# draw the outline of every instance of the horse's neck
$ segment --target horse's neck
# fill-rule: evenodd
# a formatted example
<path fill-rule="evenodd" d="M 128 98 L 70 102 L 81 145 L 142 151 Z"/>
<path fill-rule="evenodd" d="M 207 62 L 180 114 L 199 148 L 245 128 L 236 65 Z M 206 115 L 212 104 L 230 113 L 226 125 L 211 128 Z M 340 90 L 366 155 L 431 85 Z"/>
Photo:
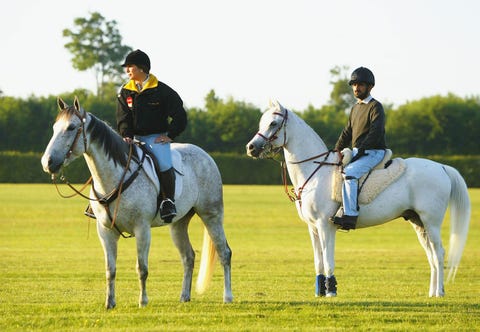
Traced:
<path fill-rule="evenodd" d="M 319 165 L 312 161 L 299 163 L 298 162 L 306 160 L 324 153 L 328 153 L 328 149 L 323 141 L 316 133 L 316 132 L 303 121 L 296 117 L 290 117 L 287 128 L 286 127 L 288 137 L 284 151 L 285 159 L 292 184 L 297 187 L 303 184 L 306 180 Z M 319 161 L 323 160 L 324 156 L 317 158 Z"/>
<path fill-rule="evenodd" d="M 123 166 L 118 163 L 115 164 L 113 160 L 107 156 L 105 152 L 99 149 L 103 149 L 95 143 L 89 145 L 87 153 L 84 153 L 84 157 L 93 179 L 95 190 L 100 194 L 107 194 L 116 188 L 121 180 L 124 170 Z"/>

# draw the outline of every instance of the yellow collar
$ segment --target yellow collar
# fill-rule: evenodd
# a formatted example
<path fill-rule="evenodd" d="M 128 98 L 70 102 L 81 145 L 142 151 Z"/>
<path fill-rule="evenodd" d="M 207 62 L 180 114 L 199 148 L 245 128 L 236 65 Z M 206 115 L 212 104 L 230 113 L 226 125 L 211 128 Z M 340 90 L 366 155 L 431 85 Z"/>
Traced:
<path fill-rule="evenodd" d="M 134 80 L 131 80 L 126 83 L 123 88 L 129 90 L 139 92 L 141 92 L 151 88 L 157 87 L 158 85 L 158 80 L 153 74 L 149 74 L 149 78 L 148 79 L 143 86 L 142 90 L 138 90 L 137 85 L 136 85 Z"/>

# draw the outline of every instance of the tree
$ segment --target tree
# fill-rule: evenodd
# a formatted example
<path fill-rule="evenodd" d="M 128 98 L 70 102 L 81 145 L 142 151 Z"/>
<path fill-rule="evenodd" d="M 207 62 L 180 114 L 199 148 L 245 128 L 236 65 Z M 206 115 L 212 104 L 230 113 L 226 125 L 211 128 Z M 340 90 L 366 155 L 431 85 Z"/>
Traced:
<path fill-rule="evenodd" d="M 89 18 L 75 18 L 74 23 L 76 30 L 64 29 L 63 36 L 71 40 L 63 46 L 73 54 L 72 63 L 74 68 L 83 71 L 93 69 L 95 75 L 97 88 L 97 94 L 102 100 L 102 89 L 107 81 L 120 83 L 121 79 L 121 75 L 123 71 L 120 64 L 128 52 L 132 50 L 131 46 L 122 45 L 122 38 L 117 27 L 116 20 L 108 21 L 98 12 L 93 12 Z"/>
<path fill-rule="evenodd" d="M 334 86 L 330 95 L 330 104 L 334 106 L 337 111 L 345 111 L 350 109 L 352 105 L 356 103 L 356 100 L 348 83 L 349 81 L 348 75 L 349 67 L 347 66 L 339 67 L 341 66 L 336 66 L 330 70 L 332 77 L 332 81 L 329 82 Z"/>

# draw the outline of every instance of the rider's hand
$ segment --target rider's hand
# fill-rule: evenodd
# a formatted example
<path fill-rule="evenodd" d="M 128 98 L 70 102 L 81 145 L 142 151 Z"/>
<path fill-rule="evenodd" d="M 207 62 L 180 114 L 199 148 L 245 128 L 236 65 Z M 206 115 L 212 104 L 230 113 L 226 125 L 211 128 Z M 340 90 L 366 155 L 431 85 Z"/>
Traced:
<path fill-rule="evenodd" d="M 350 163 L 352 163 L 358 160 L 359 159 L 363 156 L 367 155 L 369 154 L 365 153 L 365 149 L 361 148 L 359 148 L 356 155 L 353 157 Z"/>

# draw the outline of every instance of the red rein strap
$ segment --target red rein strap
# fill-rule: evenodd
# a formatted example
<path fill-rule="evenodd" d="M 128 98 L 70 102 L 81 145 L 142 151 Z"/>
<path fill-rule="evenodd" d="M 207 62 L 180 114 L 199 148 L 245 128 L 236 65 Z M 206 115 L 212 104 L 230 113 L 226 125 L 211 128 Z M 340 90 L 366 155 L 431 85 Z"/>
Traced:
<path fill-rule="evenodd" d="M 301 195 L 304 189 L 307 184 L 313 177 L 321 167 L 325 165 L 338 166 L 342 165 L 342 154 L 338 151 L 329 151 L 301 161 L 293 162 L 289 162 L 292 164 L 298 164 L 316 159 L 322 156 L 325 156 L 324 160 L 319 162 L 315 161 L 318 165 L 308 178 L 306 180 L 302 186 L 298 190 L 298 194 L 296 193 L 294 188 L 288 190 L 287 171 L 285 162 L 282 162 L 282 179 L 284 184 L 285 192 L 288 198 L 293 202 L 297 201 L 297 200 L 301 202 Z M 328 157 L 331 152 L 337 152 L 339 156 L 339 162 L 335 163 L 327 162 L 325 161 Z"/>

